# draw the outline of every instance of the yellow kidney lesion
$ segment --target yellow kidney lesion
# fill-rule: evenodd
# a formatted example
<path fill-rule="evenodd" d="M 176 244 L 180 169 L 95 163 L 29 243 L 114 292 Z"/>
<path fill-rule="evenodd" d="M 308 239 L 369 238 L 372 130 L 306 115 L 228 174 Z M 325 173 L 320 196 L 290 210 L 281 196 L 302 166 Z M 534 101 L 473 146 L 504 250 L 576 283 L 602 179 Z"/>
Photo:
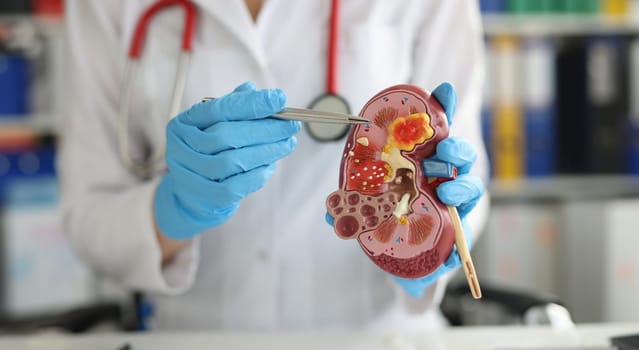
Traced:
<path fill-rule="evenodd" d="M 390 168 L 384 179 L 386 183 L 395 178 L 395 170 L 404 168 L 409 169 L 415 172 L 414 164 L 401 153 L 402 150 L 407 151 L 413 150 L 416 145 L 424 142 L 434 136 L 434 130 L 430 124 L 430 116 L 426 113 L 413 113 L 407 116 L 397 118 L 388 124 L 387 130 L 388 130 L 387 142 L 382 148 L 381 159 L 387 163 Z"/>
<path fill-rule="evenodd" d="M 394 120 L 388 127 L 388 136 L 387 143 L 384 147 L 385 151 L 391 148 L 397 148 L 401 150 L 410 151 L 414 149 L 415 145 L 420 144 L 433 137 L 434 131 L 430 124 L 430 116 L 426 113 L 414 113 L 405 117 L 401 117 Z"/>

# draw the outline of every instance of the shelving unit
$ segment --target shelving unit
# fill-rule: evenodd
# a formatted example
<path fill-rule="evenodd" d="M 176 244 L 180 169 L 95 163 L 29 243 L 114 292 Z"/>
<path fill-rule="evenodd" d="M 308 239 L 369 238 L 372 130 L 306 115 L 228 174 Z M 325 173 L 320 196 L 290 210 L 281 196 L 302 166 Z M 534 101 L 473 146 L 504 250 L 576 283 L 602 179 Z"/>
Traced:
<path fill-rule="evenodd" d="M 546 15 L 542 14 L 534 15 L 507 14 L 503 15 L 499 14 L 489 14 L 483 16 L 484 33 L 489 36 L 500 35 L 527 36 L 556 36 L 579 35 L 628 34 L 634 34 L 639 33 L 639 18 L 623 17 L 613 17 L 598 15 L 570 15 L 566 14 L 552 15 Z"/>
<path fill-rule="evenodd" d="M 42 16 L 22 15 L 23 14 L 14 15 L 0 14 L 0 24 L 9 24 L 13 25 L 17 23 L 27 23 L 31 24 L 35 26 L 39 29 L 45 29 L 47 33 L 48 33 L 55 34 L 63 29 L 64 25 L 62 18 Z M 51 30 L 56 31 L 53 33 L 51 33 Z"/>
<path fill-rule="evenodd" d="M 20 127 L 32 130 L 34 133 L 41 135 L 57 135 L 59 131 L 59 126 L 58 124 L 59 116 L 52 114 L 31 114 L 24 116 L 4 116 L 0 117 L 0 128 L 11 127 Z"/>
<path fill-rule="evenodd" d="M 639 297 L 624 292 L 639 289 L 639 257 L 624 248 L 639 245 L 639 237 L 636 233 L 639 222 L 639 176 L 630 174 L 584 174 L 568 169 L 565 174 L 552 174 L 542 177 L 525 175 L 513 180 L 494 179 L 487 185 L 492 207 L 485 230 L 472 251 L 479 278 L 507 286 L 557 295 L 569 309 L 576 322 L 615 321 L 638 317 L 633 305 L 639 305 Z M 490 14 L 483 15 L 483 26 L 487 39 L 500 38 L 515 39 L 519 56 L 513 55 L 509 59 L 523 60 L 522 53 L 528 43 L 550 43 L 554 50 L 570 49 L 596 38 L 618 37 L 629 42 L 639 37 L 639 17 L 628 16 L 618 17 L 595 14 Z M 581 146 L 561 154 L 564 159 L 580 161 L 577 153 Z M 570 88 L 570 84 L 555 85 L 555 90 Z M 587 162 L 589 171 L 596 172 L 596 167 Z M 586 133 L 562 135 L 586 137 Z M 517 102 L 524 106 L 522 94 Z M 588 75 L 593 74 L 595 68 L 589 68 Z M 554 78 L 566 76 L 555 73 Z M 561 114 L 571 116 L 578 114 Z M 628 304 L 624 309 L 623 302 Z"/>
<path fill-rule="evenodd" d="M 616 16 L 599 14 L 549 14 L 541 13 L 531 14 L 509 13 L 484 13 L 482 17 L 484 34 L 487 39 L 498 38 L 519 38 L 517 50 L 523 50 L 523 41 L 529 38 L 542 37 L 558 40 L 553 41 L 558 47 L 562 46 L 563 39 L 568 41 L 575 37 L 617 36 L 629 40 L 639 37 L 639 12 L 635 15 Z M 571 196 L 570 191 L 578 191 L 580 196 L 593 192 L 588 190 L 582 191 L 578 187 L 603 186 L 598 195 L 611 194 L 609 195 L 639 196 L 635 182 L 632 175 L 601 175 L 581 174 L 567 175 L 559 174 L 546 177 L 526 177 L 513 181 L 495 179 L 490 188 L 495 198 L 512 200 L 519 196 L 523 198 L 553 198 Z M 524 92 L 519 91 L 513 95 L 522 109 L 525 107 Z M 515 79 L 522 80 L 524 75 L 518 71 Z M 488 84 L 503 82 L 497 81 L 503 77 L 497 77 L 496 81 L 488 81 Z M 524 55 L 518 55 L 514 60 L 522 60 Z M 491 95 L 488 99 L 496 98 Z M 523 70 L 523 65 L 518 67 Z"/>
<path fill-rule="evenodd" d="M 570 201 L 619 198 L 639 198 L 639 177 L 628 175 L 560 175 L 554 176 L 513 180 L 495 180 L 487 186 L 494 204 L 505 204 L 515 201 Z"/>
<path fill-rule="evenodd" d="M 0 15 L 0 29 L 16 37 L 13 41 L 16 51 L 20 51 L 35 61 L 34 65 L 43 64 L 42 56 L 48 54 L 46 45 L 63 37 L 64 31 L 64 21 L 60 18 L 54 17 L 23 15 Z M 0 127 L 19 127 L 29 129 L 40 135 L 55 135 L 59 129 L 58 123 L 60 116 L 54 105 L 54 101 L 48 101 L 47 106 L 39 106 L 28 115 L 0 115 Z M 32 102 L 38 104 L 39 93 L 52 94 L 50 83 L 56 84 L 54 80 L 60 77 L 46 76 L 47 81 L 43 87 L 39 81 L 42 77 L 35 76 L 33 81 Z M 50 66 L 46 74 L 60 74 L 52 71 Z M 37 72 L 42 70 L 36 67 Z"/>

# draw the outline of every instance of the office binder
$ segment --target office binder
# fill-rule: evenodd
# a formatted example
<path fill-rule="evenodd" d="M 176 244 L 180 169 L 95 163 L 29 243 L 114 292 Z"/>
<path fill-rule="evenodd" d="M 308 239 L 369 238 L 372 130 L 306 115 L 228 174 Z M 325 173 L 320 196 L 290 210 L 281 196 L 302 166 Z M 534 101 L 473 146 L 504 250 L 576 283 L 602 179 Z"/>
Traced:
<path fill-rule="evenodd" d="M 628 84 L 629 108 L 629 113 L 627 137 L 626 145 L 624 154 L 626 162 L 626 172 L 633 174 L 639 174 L 639 39 L 633 39 L 629 44 L 628 52 L 629 58 L 629 80 Z"/>
<path fill-rule="evenodd" d="M 587 97 L 586 90 L 586 51 L 583 38 L 578 37 L 566 38 L 557 53 L 556 65 L 557 75 L 556 95 L 557 116 L 555 125 L 557 134 L 557 170 L 563 174 L 586 174 L 587 144 L 585 136 L 588 129 L 583 119 L 587 112 L 586 101 Z"/>
<path fill-rule="evenodd" d="M 587 113 L 584 120 L 588 128 L 586 136 L 588 143 L 586 150 L 588 154 L 587 172 L 597 174 L 624 173 L 626 169 L 623 154 L 627 143 L 628 107 L 628 62 L 627 45 L 624 37 L 613 36 L 598 36 L 589 38 L 586 43 Z"/>
<path fill-rule="evenodd" d="M 628 14 L 630 9 L 630 0 L 603 0 L 601 5 L 603 13 L 609 16 L 624 16 Z"/>
<path fill-rule="evenodd" d="M 492 87 L 494 91 L 493 111 L 491 137 L 491 146 L 493 153 L 493 171 L 495 179 L 516 179 L 522 177 L 525 173 L 524 135 L 523 114 L 521 99 L 521 56 L 519 39 L 508 36 L 494 37 L 491 45 L 496 69 L 494 81 Z"/>
<path fill-rule="evenodd" d="M 557 131 L 559 147 L 558 164 L 560 172 L 576 174 L 611 174 L 622 173 L 626 171 L 624 155 L 628 142 L 628 94 L 627 90 L 628 68 L 627 45 L 624 37 L 608 36 L 595 36 L 591 37 L 566 39 L 557 59 L 558 120 Z"/>
<path fill-rule="evenodd" d="M 553 175 L 556 171 L 555 162 L 556 137 L 555 122 L 555 45 L 552 39 L 540 37 L 525 38 L 523 59 L 524 69 L 523 91 L 525 111 L 525 138 L 526 170 L 528 177 Z"/>

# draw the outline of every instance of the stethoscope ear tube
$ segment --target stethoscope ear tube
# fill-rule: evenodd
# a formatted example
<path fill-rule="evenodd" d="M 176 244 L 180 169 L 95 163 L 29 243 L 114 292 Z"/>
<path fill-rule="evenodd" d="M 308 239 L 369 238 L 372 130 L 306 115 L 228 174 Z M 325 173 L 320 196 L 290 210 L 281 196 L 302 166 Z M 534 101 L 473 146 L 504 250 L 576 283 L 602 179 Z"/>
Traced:
<path fill-rule="evenodd" d="M 142 161 L 133 159 L 130 152 L 129 135 L 129 106 L 132 89 L 138 69 L 138 64 L 144 44 L 149 23 L 153 16 L 160 10 L 179 5 L 183 8 L 186 18 L 182 37 L 181 50 L 178 61 L 174 86 L 169 113 L 167 120 L 173 117 L 179 112 L 185 88 L 197 18 L 197 12 L 194 4 L 187 0 L 159 0 L 145 11 L 136 26 L 128 55 L 128 61 L 120 101 L 118 120 L 118 146 L 121 160 L 130 171 L 141 178 L 148 178 L 161 169 L 166 147 L 163 143 L 147 160 Z"/>

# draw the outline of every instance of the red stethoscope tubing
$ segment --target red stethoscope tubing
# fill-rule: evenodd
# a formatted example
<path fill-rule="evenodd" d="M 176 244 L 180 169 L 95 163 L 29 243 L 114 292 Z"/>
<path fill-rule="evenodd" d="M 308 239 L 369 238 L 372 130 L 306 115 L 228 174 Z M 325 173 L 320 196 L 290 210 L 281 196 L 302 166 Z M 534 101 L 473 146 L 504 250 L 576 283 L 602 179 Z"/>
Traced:
<path fill-rule="evenodd" d="M 338 95 L 338 83 L 337 79 L 338 75 L 338 51 L 340 24 L 339 20 L 340 16 L 340 0 L 332 0 L 331 5 L 331 13 L 329 23 L 329 40 L 327 54 L 327 78 L 326 76 L 327 84 L 326 89 L 328 94 Z"/>
<path fill-rule="evenodd" d="M 197 24 L 197 7 L 189 0 L 159 0 L 145 10 L 136 25 L 128 55 L 130 60 L 138 60 L 141 56 L 146 37 L 147 29 L 152 18 L 161 10 L 175 6 L 179 6 L 183 8 L 185 17 L 185 25 L 183 30 L 181 48 L 185 52 L 192 52 L 196 26 Z M 331 0 L 331 5 L 329 23 L 329 37 L 327 53 L 327 63 L 326 92 L 329 94 L 337 95 L 338 89 L 338 62 L 340 22 L 340 0 Z"/>
<path fill-rule="evenodd" d="M 197 21 L 197 10 L 195 5 L 189 0 L 159 0 L 145 10 L 136 25 L 134 32 L 133 37 L 128 55 L 130 60 L 136 60 L 140 58 L 145 41 L 148 26 L 155 14 L 162 10 L 175 6 L 180 6 L 184 9 L 185 23 L 183 30 L 181 48 L 185 52 L 192 52 L 194 38 Z"/>

